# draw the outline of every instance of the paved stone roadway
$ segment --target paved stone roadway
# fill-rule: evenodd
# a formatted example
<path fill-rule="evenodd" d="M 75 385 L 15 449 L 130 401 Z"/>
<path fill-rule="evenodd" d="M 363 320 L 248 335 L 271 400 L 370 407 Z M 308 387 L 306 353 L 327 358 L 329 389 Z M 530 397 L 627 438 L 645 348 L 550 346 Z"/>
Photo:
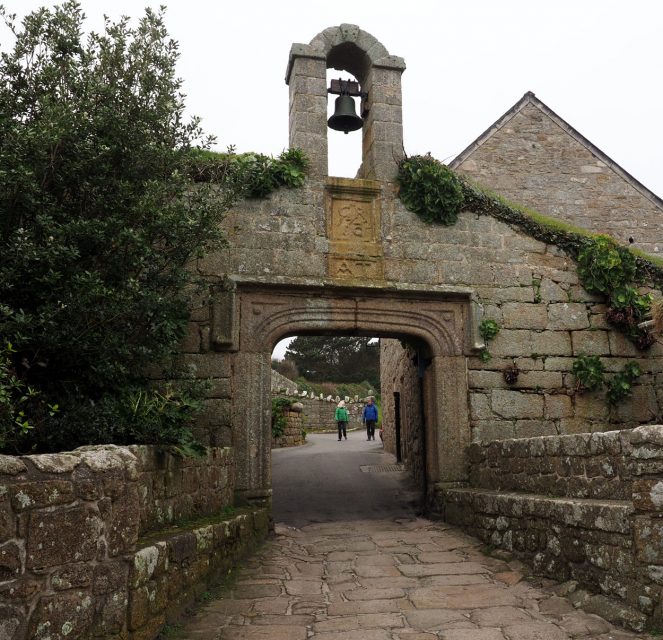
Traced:
<path fill-rule="evenodd" d="M 181 637 L 193 640 L 398 640 L 557 640 L 579 638 L 590 640 L 622 640 L 649 637 L 617 630 L 599 617 L 575 610 L 566 599 L 556 596 L 554 583 L 545 581 L 540 589 L 522 578 L 520 563 L 508 563 L 480 554 L 477 541 L 444 524 L 416 518 L 389 520 L 370 520 L 307 525 L 300 530 L 278 525 L 275 537 L 245 564 L 233 586 L 220 599 L 203 604 L 189 619 Z"/>

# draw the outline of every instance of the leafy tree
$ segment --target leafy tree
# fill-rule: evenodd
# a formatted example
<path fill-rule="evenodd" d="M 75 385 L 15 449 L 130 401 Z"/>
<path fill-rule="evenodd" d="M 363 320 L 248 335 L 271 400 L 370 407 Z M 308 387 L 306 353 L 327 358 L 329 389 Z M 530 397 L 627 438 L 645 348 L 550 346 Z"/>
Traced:
<path fill-rule="evenodd" d="M 0 55 L 0 345 L 5 355 L 0 379 L 0 446 L 14 450 L 67 448 L 94 441 L 179 441 L 187 438 L 185 427 L 197 407 L 195 390 L 176 384 L 155 390 L 143 374 L 146 366 L 164 361 L 182 338 L 188 318 L 188 303 L 195 287 L 186 265 L 222 240 L 217 222 L 242 191 L 241 173 L 231 161 L 216 167 L 214 183 L 198 182 L 193 189 L 190 174 L 192 148 L 207 149 L 213 140 L 204 136 L 198 119 L 186 119 L 181 80 L 176 77 L 177 44 L 168 37 L 161 12 L 148 9 L 134 28 L 125 17 L 115 24 L 107 20 L 103 33 L 83 36 L 84 15 L 78 3 L 70 0 L 52 9 L 39 9 L 25 18 L 21 26 L 0 7 L 0 13 L 15 36 L 14 48 Z M 18 416 L 22 433 L 15 437 Z"/>
<path fill-rule="evenodd" d="M 290 343 L 285 355 L 285 360 L 292 360 L 301 374 L 308 380 L 315 382 L 326 381 L 347 382 L 345 383 L 369 381 L 375 389 L 379 389 L 379 343 L 370 338 L 362 337 L 332 336 L 299 336 Z"/>

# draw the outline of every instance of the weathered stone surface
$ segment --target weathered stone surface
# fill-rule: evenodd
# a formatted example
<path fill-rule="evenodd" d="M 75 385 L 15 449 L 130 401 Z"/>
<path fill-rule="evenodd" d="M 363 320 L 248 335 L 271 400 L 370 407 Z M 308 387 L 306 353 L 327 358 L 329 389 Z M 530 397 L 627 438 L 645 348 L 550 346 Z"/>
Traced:
<path fill-rule="evenodd" d="M 21 548 L 14 542 L 8 542 L 0 545 L 0 582 L 11 580 L 17 578 L 22 572 Z"/>
<path fill-rule="evenodd" d="M 0 455 L 0 474 L 11 476 L 15 476 L 27 471 L 26 467 L 21 460 L 13 456 Z"/>
<path fill-rule="evenodd" d="M 633 500 L 635 508 L 640 511 L 646 511 L 659 512 L 663 511 L 663 479 L 656 478 L 654 479 L 641 479 L 633 481 Z"/>
<path fill-rule="evenodd" d="M 533 622 L 514 624 L 505 628 L 504 631 L 507 637 L 511 640 L 539 640 L 568 640 L 569 637 L 566 632 L 554 626 L 545 623 Z"/>
<path fill-rule="evenodd" d="M 15 511 L 19 512 L 24 510 L 70 503 L 75 499 L 75 491 L 72 483 L 68 481 L 54 480 L 43 480 L 45 481 L 27 482 L 18 484 L 11 487 L 12 505 Z"/>
<path fill-rule="evenodd" d="M 502 305 L 503 321 L 503 326 L 508 329 L 545 329 L 548 322 L 548 318 L 546 306 L 541 304 L 530 304 L 506 303 Z"/>
<path fill-rule="evenodd" d="M 573 331 L 571 334 L 572 338 L 573 352 L 573 356 L 584 355 L 592 355 L 605 356 L 610 354 L 610 349 L 608 333 L 604 331 L 595 330 L 593 331 Z"/>
<path fill-rule="evenodd" d="M 121 592 L 126 588 L 128 577 L 129 568 L 126 562 L 120 560 L 112 561 L 113 560 L 96 565 L 94 572 L 92 592 L 96 595 L 106 594 L 114 592 Z"/>
<path fill-rule="evenodd" d="M 475 609 L 483 607 L 506 606 L 517 606 L 517 599 L 507 590 L 491 585 L 480 585 L 464 586 L 434 587 L 415 589 L 411 591 L 410 598 L 416 608 L 421 609 L 435 608 L 454 609 Z"/>
<path fill-rule="evenodd" d="M 498 390 L 494 390 L 491 395 L 491 404 L 494 412 L 505 418 L 539 418 L 543 417 L 543 397 L 536 394 L 523 394 L 516 391 Z"/>
<path fill-rule="evenodd" d="M 642 563 L 654 565 L 663 565 L 663 520 L 659 520 L 646 517 L 636 517 L 634 524 L 634 542 L 637 559 Z"/>
<path fill-rule="evenodd" d="M 29 460 L 40 471 L 46 473 L 54 473 L 59 474 L 72 472 L 80 464 L 80 457 L 67 453 L 60 453 L 58 454 L 44 454 L 29 456 Z"/>
<path fill-rule="evenodd" d="M 68 590 L 74 588 L 85 588 L 90 586 L 92 582 L 93 567 L 88 564 L 82 563 L 74 563 L 58 569 L 51 574 L 51 584 L 54 589 L 58 591 Z"/>
<path fill-rule="evenodd" d="M 660 448 L 663 448 L 663 425 L 645 425 L 632 429 L 629 434 L 629 439 L 631 444 L 648 444 L 655 445 Z"/>
<path fill-rule="evenodd" d="M 0 638 L 12 640 L 16 638 L 20 638 L 25 627 L 24 613 L 18 608 L 0 604 Z"/>
<path fill-rule="evenodd" d="M 579 330 L 586 329 L 589 325 L 587 308 L 585 304 L 577 303 L 561 303 L 557 304 L 548 304 L 548 324 L 546 328 L 557 331 L 564 330 Z"/>
<path fill-rule="evenodd" d="M 545 403 L 544 415 L 548 419 L 564 418 L 573 416 L 574 414 L 572 399 L 568 396 L 559 394 L 560 395 L 546 395 L 544 399 Z"/>
<path fill-rule="evenodd" d="M 91 560 L 96 557 L 98 540 L 103 527 L 102 521 L 94 510 L 86 507 L 77 507 L 63 511 L 31 511 L 29 518 L 29 535 L 26 546 L 26 563 L 29 568 L 55 566 L 71 562 Z"/>
<path fill-rule="evenodd" d="M 90 594 L 84 591 L 77 591 L 42 597 L 39 601 L 35 610 L 32 614 L 29 625 L 31 638 L 35 640 L 60 640 L 83 639 L 88 637 L 88 632 L 93 620 L 93 600 Z"/>

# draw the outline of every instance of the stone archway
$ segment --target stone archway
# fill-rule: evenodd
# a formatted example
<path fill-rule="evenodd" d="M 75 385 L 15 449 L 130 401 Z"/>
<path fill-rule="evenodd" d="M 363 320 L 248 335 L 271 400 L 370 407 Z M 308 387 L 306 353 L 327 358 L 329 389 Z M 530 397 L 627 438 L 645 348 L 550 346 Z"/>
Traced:
<path fill-rule="evenodd" d="M 236 329 L 232 370 L 232 413 L 234 418 L 233 441 L 236 459 L 236 485 L 238 502 L 268 500 L 271 493 L 270 439 L 271 421 L 270 396 L 271 354 L 274 344 L 284 337 L 300 334 L 345 334 L 411 338 L 420 344 L 428 365 L 424 374 L 425 403 L 428 422 L 425 435 L 427 492 L 430 496 L 438 484 L 465 480 L 465 449 L 470 440 L 467 401 L 466 355 L 470 338 L 470 297 L 468 291 L 438 290 L 406 288 L 325 287 L 313 284 L 278 285 L 244 281 L 236 283 L 235 298 Z"/>

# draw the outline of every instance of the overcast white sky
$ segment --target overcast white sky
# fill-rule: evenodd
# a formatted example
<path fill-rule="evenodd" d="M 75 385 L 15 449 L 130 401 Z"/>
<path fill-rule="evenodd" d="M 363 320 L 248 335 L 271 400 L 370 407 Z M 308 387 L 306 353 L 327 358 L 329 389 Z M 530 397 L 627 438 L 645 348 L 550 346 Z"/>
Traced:
<path fill-rule="evenodd" d="M 429 151 L 440 160 L 450 161 L 530 90 L 548 106 L 652 191 L 663 197 L 663 4 L 657 0 L 454 0 L 382 0 L 378 2 L 366 0 L 233 0 L 82 0 L 91 28 L 100 30 L 103 15 L 139 17 L 145 6 L 167 5 L 166 23 L 172 36 L 180 42 L 180 67 L 190 112 L 202 117 L 206 131 L 217 136 L 220 150 L 233 143 L 239 152 L 252 150 L 278 155 L 288 144 L 288 92 L 284 77 L 291 42 L 307 43 L 323 29 L 343 23 L 355 23 L 375 37 L 393 54 L 404 58 L 408 67 L 403 76 L 403 108 L 405 151 L 410 155 Z M 353 176 L 360 162 L 360 136 L 330 132 L 330 175 Z M 46 0 L 3 0 L 7 10 L 20 16 L 39 6 L 57 4 Z M 2 49 L 9 45 L 6 32 L 0 31 Z"/>

